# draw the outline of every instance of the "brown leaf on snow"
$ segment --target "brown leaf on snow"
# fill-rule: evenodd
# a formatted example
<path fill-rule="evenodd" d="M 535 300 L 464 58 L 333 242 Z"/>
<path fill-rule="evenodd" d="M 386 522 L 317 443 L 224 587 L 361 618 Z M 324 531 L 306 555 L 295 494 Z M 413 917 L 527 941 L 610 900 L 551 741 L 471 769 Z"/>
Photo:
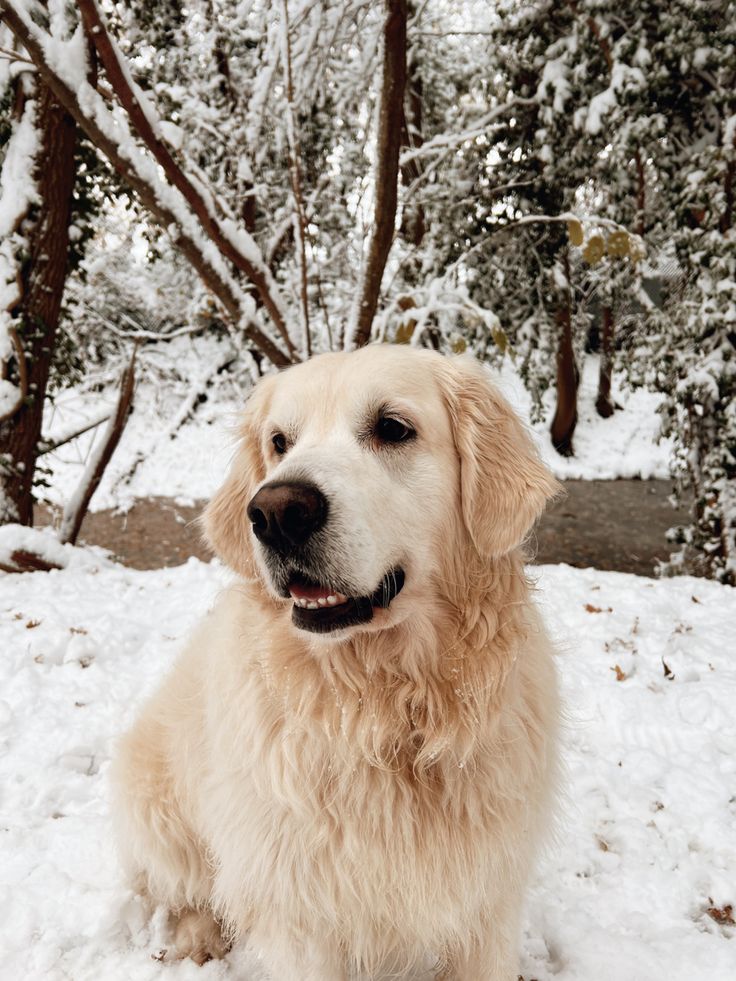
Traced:
<path fill-rule="evenodd" d="M 33 629 L 41 624 L 41 620 L 28 620 L 25 625 L 26 629 Z"/>
<path fill-rule="evenodd" d="M 662 662 L 664 670 L 664 676 L 669 680 L 674 680 L 674 674 L 671 670 L 666 663 L 662 657 Z"/>
<path fill-rule="evenodd" d="M 691 597 L 693 603 L 700 604 L 701 602 L 698 598 L 697 596 L 693 595 Z"/>
<path fill-rule="evenodd" d="M 616 680 L 620 682 L 626 679 L 627 675 L 621 668 L 617 663 L 613 668 L 609 669 L 614 672 L 615 672 L 616 676 Z"/>
<path fill-rule="evenodd" d="M 712 905 L 707 909 L 708 915 L 716 922 L 722 925 L 735 926 L 736 922 L 733 915 L 733 908 L 730 903 L 720 908 Z M 713 903 L 709 896 L 709 902 Z"/>
<path fill-rule="evenodd" d="M 590 613 L 613 612 L 611 607 L 605 608 L 597 607 L 587 602 L 584 606 L 585 610 Z"/>

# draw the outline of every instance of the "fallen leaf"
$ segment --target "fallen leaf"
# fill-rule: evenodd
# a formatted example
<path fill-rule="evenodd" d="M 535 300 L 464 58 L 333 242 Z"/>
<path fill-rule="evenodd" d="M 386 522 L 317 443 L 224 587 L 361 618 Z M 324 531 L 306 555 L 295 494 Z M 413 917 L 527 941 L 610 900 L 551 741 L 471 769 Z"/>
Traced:
<path fill-rule="evenodd" d="M 736 925 L 733 914 L 733 908 L 730 903 L 720 908 L 712 905 L 707 909 L 708 915 L 716 922 L 722 925 L 727 925 L 732 926 Z M 713 901 L 709 896 L 709 902 L 713 904 Z"/>
<path fill-rule="evenodd" d="M 590 603 L 586 603 L 584 607 L 588 613 L 614 612 L 611 607 L 605 608 L 597 607 Z"/>
<path fill-rule="evenodd" d="M 627 675 L 621 668 L 617 663 L 611 670 L 615 672 L 616 676 L 616 680 L 620 682 L 626 679 Z"/>
<path fill-rule="evenodd" d="M 671 670 L 666 663 L 662 657 L 662 662 L 664 670 L 664 676 L 669 680 L 674 680 L 674 674 Z"/>
<path fill-rule="evenodd" d="M 41 621 L 39 620 L 28 620 L 25 625 L 26 629 L 33 629 L 40 625 Z"/>

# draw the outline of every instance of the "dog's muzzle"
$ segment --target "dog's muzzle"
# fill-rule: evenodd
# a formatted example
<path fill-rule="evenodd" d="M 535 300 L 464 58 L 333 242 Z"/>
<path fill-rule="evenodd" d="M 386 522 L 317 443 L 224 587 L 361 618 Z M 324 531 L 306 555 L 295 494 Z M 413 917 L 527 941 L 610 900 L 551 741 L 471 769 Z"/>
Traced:
<path fill-rule="evenodd" d="M 327 498 L 315 485 L 305 481 L 275 481 L 262 486 L 249 503 L 247 513 L 255 536 L 264 548 L 267 564 L 277 592 L 293 600 L 292 621 L 297 628 L 313 632 L 326 633 L 369 622 L 377 609 L 386 609 L 404 586 L 405 576 L 403 569 L 396 567 L 386 573 L 373 592 L 368 595 L 350 595 L 349 587 L 342 583 L 325 581 L 318 555 L 320 542 L 313 540 L 326 523 L 329 509 Z"/>

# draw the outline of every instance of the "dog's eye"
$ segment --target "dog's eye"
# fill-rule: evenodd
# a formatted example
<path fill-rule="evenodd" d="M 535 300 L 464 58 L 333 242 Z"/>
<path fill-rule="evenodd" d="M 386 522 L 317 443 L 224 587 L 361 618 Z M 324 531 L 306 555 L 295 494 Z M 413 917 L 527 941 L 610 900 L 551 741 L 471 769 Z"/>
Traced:
<path fill-rule="evenodd" d="M 400 420 L 389 416 L 383 416 L 378 419 L 375 428 L 375 434 L 378 440 L 385 443 L 399 443 L 407 441 L 413 438 L 416 434 L 412 428 Z"/>
<path fill-rule="evenodd" d="M 272 436 L 272 443 L 277 454 L 281 455 L 285 454 L 287 447 L 286 437 L 281 433 L 277 433 Z"/>

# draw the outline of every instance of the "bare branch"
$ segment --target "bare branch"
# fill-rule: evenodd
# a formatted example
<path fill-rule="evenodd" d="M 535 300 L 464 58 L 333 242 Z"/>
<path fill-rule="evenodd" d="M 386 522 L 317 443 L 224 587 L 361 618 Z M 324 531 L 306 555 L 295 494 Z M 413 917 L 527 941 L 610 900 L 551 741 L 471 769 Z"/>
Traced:
<path fill-rule="evenodd" d="M 407 0 L 385 0 L 387 13 L 383 31 L 384 43 L 383 71 L 379 110 L 374 189 L 374 223 L 359 295 L 353 319 L 352 344 L 358 348 L 368 342 L 377 306 L 382 278 L 394 235 L 398 193 L 399 160 L 407 69 Z"/>
<path fill-rule="evenodd" d="M 76 439 L 80 436 L 88 432 L 105 422 L 109 420 L 111 413 L 106 411 L 98 418 L 86 423 L 81 427 L 75 429 L 52 441 L 41 441 L 38 445 L 37 457 L 53 451 Z"/>
<path fill-rule="evenodd" d="M 114 412 L 109 420 L 108 427 L 97 450 L 92 457 L 79 486 L 65 508 L 58 537 L 63 544 L 68 543 L 75 544 L 91 499 L 119 442 L 131 411 L 135 384 L 135 365 L 137 349 L 137 344 L 133 349 L 130 361 L 121 377 L 119 398 Z"/>

